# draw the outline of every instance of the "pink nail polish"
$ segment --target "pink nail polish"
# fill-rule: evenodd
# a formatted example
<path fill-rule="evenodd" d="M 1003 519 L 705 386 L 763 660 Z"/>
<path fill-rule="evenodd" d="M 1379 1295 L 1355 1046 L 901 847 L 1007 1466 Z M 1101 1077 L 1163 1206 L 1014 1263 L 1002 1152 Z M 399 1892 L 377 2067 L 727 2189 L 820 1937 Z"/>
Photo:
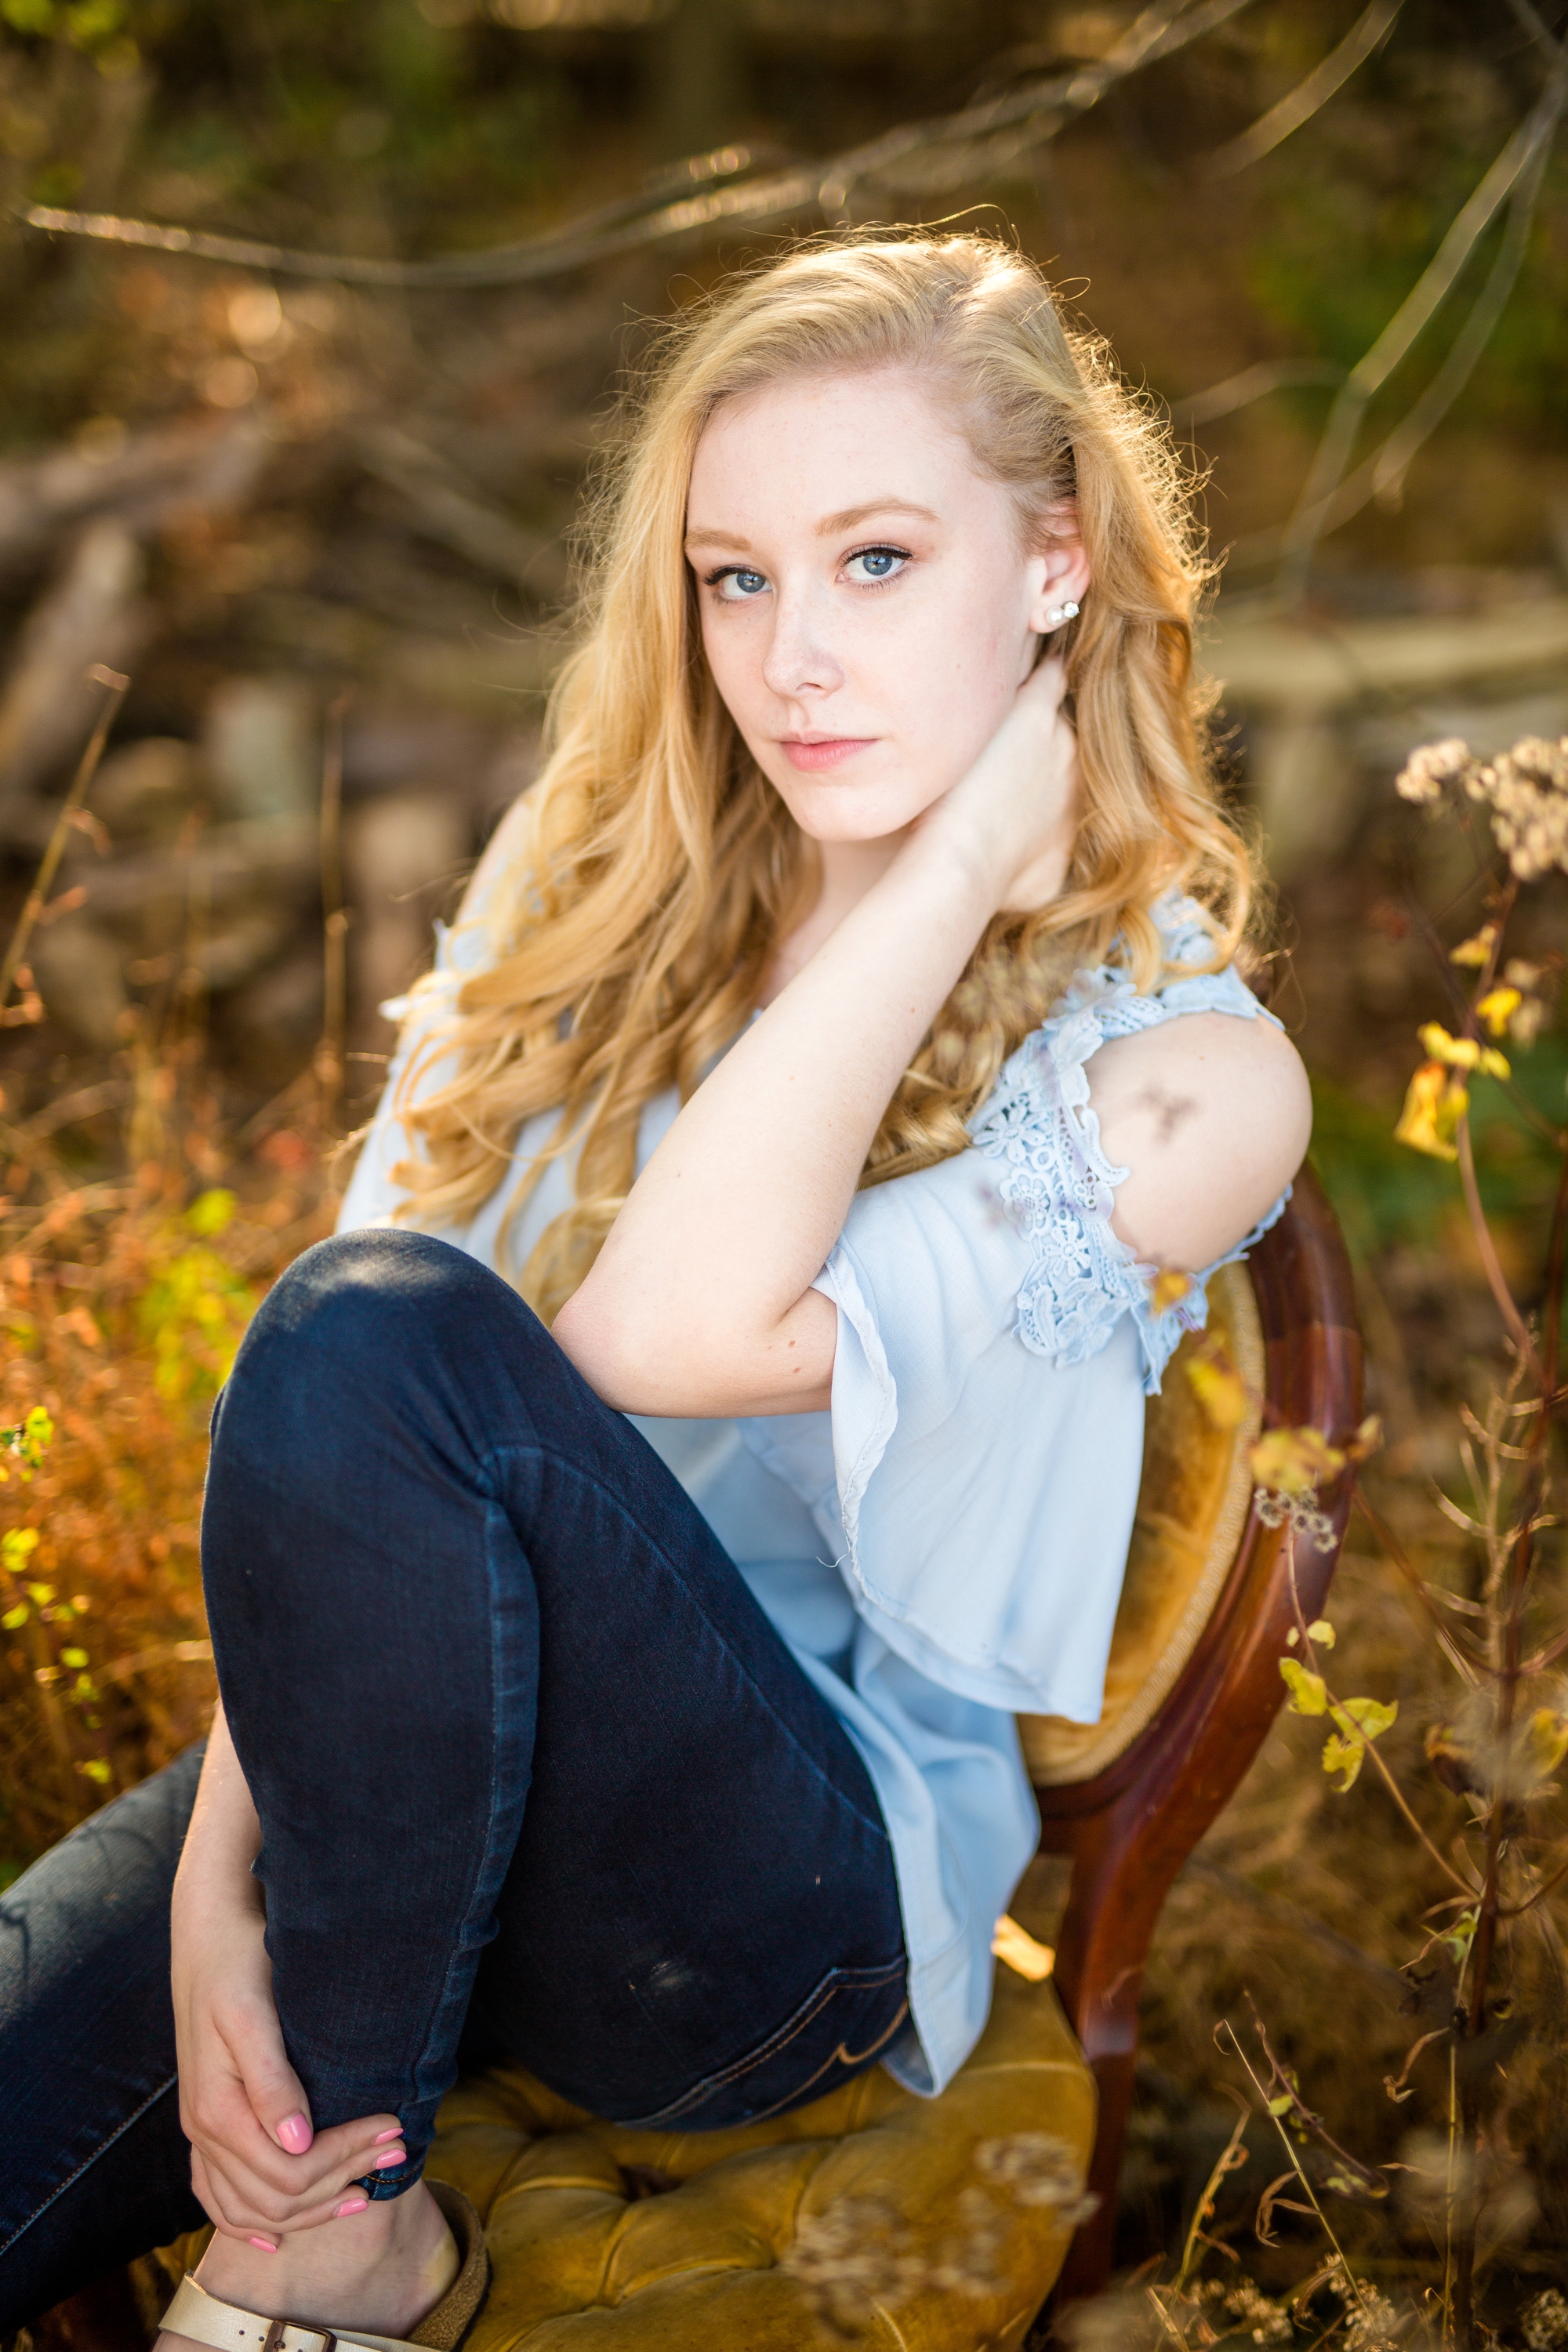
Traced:
<path fill-rule="evenodd" d="M 368 2200 L 363 2197 L 346 2200 L 336 2209 L 336 2217 L 340 2218 L 356 2213 L 368 2208 Z"/>
<path fill-rule="evenodd" d="M 310 2147 L 313 2135 L 308 2118 L 300 2112 L 289 2116 L 277 2126 L 277 2137 L 285 2149 L 293 2153 L 303 2153 Z"/>
<path fill-rule="evenodd" d="M 401 2139 L 402 2136 L 400 2126 L 377 2135 L 372 2145 L 380 2146 L 391 2141 Z"/>
<path fill-rule="evenodd" d="M 403 2164 L 405 2160 L 405 2151 L 400 2147 L 387 2150 L 375 2159 L 375 2168 L 384 2168 Z"/>
<path fill-rule="evenodd" d="M 258 2236 L 251 2235 L 248 2241 L 252 2245 L 263 2251 L 274 2253 L 277 2250 L 276 2245 L 267 2239 Z"/>

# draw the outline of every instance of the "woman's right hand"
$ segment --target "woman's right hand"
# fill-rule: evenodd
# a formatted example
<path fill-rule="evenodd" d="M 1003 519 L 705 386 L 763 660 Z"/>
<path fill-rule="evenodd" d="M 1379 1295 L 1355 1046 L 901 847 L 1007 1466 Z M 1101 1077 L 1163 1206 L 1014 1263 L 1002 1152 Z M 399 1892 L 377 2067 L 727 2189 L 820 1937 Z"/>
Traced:
<path fill-rule="evenodd" d="M 311 2228 L 334 2218 L 345 2201 L 357 2206 L 364 2192 L 352 2184 L 385 2163 L 405 2161 L 396 2116 L 376 2115 L 314 2135 L 305 2094 L 287 2057 L 273 1997 L 258 1893 L 247 1877 L 244 1886 L 186 1882 L 178 1889 L 173 1914 L 173 1982 L 182 2126 L 193 2145 L 192 2186 L 217 2229 L 229 2237 L 272 2244 L 282 2232 Z"/>

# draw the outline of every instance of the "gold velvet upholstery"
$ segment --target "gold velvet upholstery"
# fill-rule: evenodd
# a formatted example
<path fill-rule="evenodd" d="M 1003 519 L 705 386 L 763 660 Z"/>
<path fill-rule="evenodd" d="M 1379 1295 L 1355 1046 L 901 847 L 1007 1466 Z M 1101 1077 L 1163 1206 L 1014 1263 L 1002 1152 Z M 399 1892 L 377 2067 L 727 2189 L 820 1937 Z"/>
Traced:
<path fill-rule="evenodd" d="M 1235 1559 L 1252 1493 L 1247 1452 L 1258 1434 L 1264 1382 L 1263 1339 L 1251 1280 L 1244 1263 L 1222 1267 L 1208 1283 L 1209 1334 L 1225 1347 L 1247 1385 L 1248 1408 L 1236 1429 L 1218 1431 L 1205 1412 L 1184 1369 L 1198 1341 L 1188 1335 L 1165 1372 L 1161 1395 L 1149 1400 L 1141 1489 L 1122 1592 L 1114 1627 L 1101 1717 L 1092 1727 L 1054 1717 L 1021 1717 L 1020 1731 L 1031 1777 L 1039 1788 L 1089 1780 L 1123 1753 L 1162 1706 L 1191 1654 Z"/>

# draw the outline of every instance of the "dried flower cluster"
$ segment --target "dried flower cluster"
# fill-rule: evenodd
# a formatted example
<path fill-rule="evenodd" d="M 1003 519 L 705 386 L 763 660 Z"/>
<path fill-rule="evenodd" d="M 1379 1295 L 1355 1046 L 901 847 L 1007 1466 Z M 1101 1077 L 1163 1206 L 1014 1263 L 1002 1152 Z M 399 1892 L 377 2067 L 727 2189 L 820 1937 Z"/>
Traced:
<path fill-rule="evenodd" d="M 1064 2225 L 1075 2227 L 1096 2212 L 1100 2200 L 1085 2190 L 1081 2162 L 1069 2145 L 1047 2132 L 1027 2131 L 985 2141 L 976 2150 L 976 2166 L 983 2176 L 1011 2194 L 1020 2205 L 1055 2207 Z"/>
<path fill-rule="evenodd" d="M 841 2341 L 866 2333 L 879 2311 L 895 2309 L 916 2295 L 946 2293 L 975 2297 L 1003 2297 L 1010 2285 L 1003 2257 L 1007 2231 L 1007 2214 L 985 2188 L 972 2184 L 956 2200 L 956 2226 L 927 2253 L 890 2204 L 880 2198 L 846 2195 L 816 2215 L 803 2218 L 779 2264 L 797 2284 L 813 2315 L 826 2333 Z M 986 2140 L 975 2151 L 975 2166 L 984 2179 L 1020 2206 L 1049 2209 L 1058 2226 L 1070 2230 L 1096 2211 L 1100 2200 L 1086 2192 L 1081 2159 L 1067 2143 L 1046 2132 L 1027 2131 Z"/>
<path fill-rule="evenodd" d="M 1556 2288 L 1548 2288 L 1533 2298 L 1521 2315 L 1521 2332 L 1528 2352 L 1568 2352 L 1568 2300 Z"/>
<path fill-rule="evenodd" d="M 1265 2294 L 1253 2281 L 1245 2278 L 1233 2284 L 1223 2280 L 1206 2281 L 1200 2291 L 1202 2301 L 1230 2325 L 1226 2332 L 1246 2327 L 1252 2342 L 1262 2346 L 1291 2344 L 1296 2334 L 1287 2307 Z"/>
<path fill-rule="evenodd" d="M 1304 1537 L 1321 1553 L 1332 1552 L 1337 1539 L 1329 1517 L 1317 1506 L 1315 1496 L 1259 1488 L 1255 1491 L 1254 1506 L 1258 1517 L 1265 1526 L 1275 1528 L 1289 1524 L 1296 1533 Z"/>
<path fill-rule="evenodd" d="M 1463 740 L 1453 738 L 1415 751 L 1395 782 L 1400 796 L 1418 804 L 1434 803 L 1451 784 L 1489 810 L 1494 835 L 1516 879 L 1533 882 L 1555 867 L 1568 872 L 1568 737 L 1556 741 L 1528 736 L 1491 761 L 1476 758 Z"/>

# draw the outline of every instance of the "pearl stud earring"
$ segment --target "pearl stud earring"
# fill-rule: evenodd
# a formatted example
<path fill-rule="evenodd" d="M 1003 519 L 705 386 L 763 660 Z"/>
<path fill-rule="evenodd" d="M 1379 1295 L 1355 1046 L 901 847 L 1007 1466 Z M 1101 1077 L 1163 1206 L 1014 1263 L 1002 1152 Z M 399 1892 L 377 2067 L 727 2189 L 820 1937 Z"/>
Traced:
<path fill-rule="evenodd" d="M 1046 618 L 1048 628 L 1057 629 L 1077 616 L 1080 608 L 1077 602 L 1069 600 L 1059 606 L 1047 609 Z"/>

